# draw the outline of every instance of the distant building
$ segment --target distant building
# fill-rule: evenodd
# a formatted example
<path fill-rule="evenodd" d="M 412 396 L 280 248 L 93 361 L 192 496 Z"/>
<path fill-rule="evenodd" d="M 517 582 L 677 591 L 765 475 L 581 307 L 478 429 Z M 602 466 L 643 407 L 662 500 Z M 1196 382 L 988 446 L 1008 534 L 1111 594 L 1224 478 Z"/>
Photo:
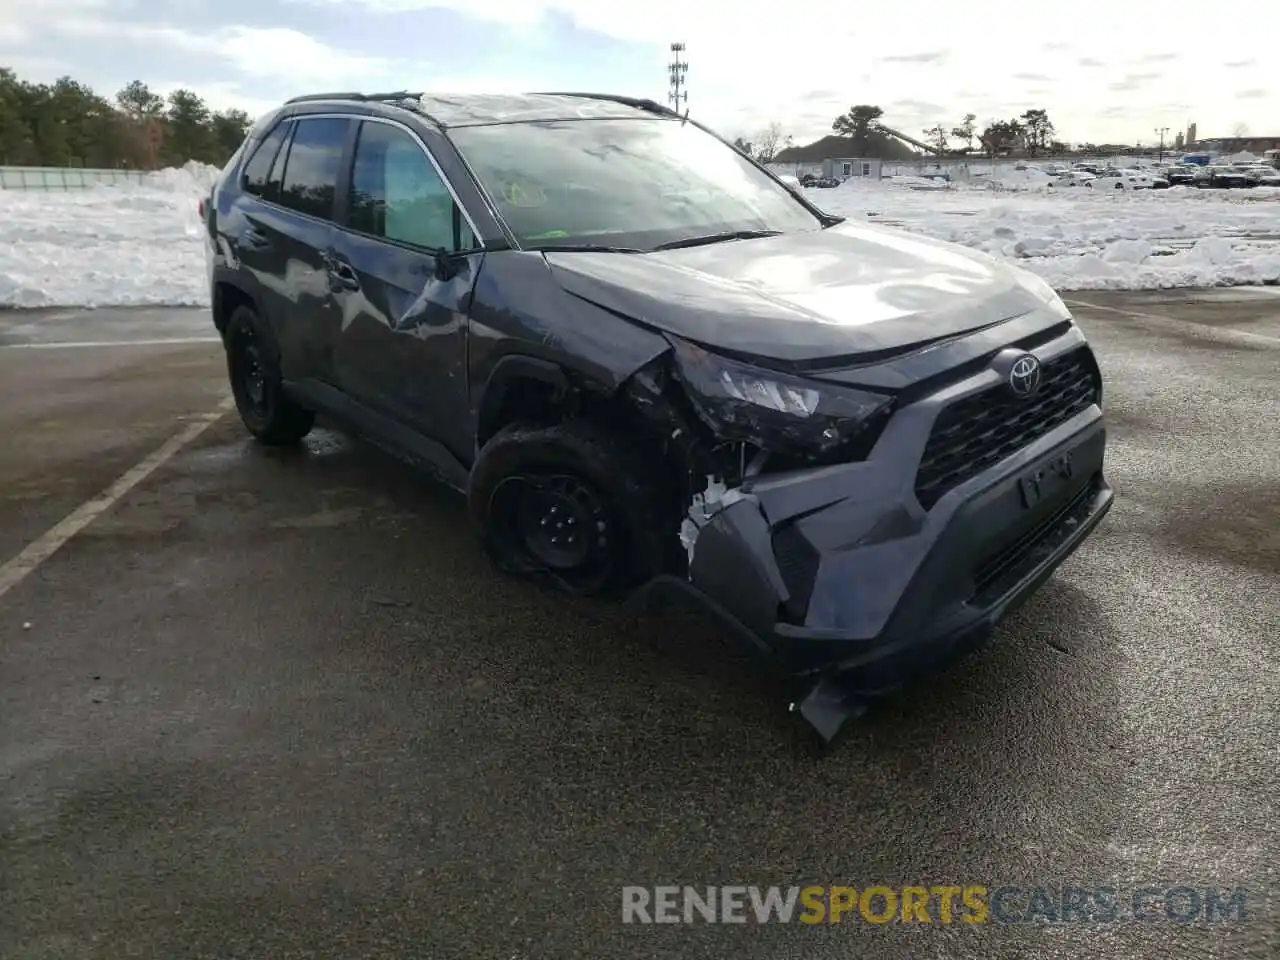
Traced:
<path fill-rule="evenodd" d="M 829 158 L 816 162 L 795 162 L 791 163 L 774 161 L 765 165 L 776 174 L 792 175 L 801 178 L 807 176 L 842 179 L 852 177 L 881 178 L 883 161 L 875 158 Z"/>
<path fill-rule="evenodd" d="M 1280 135 L 1274 136 L 1260 136 L 1226 137 L 1194 141 L 1189 144 L 1199 151 L 1210 151 L 1223 154 L 1233 154 L 1245 152 L 1261 155 L 1270 150 L 1280 148 Z"/>
<path fill-rule="evenodd" d="M 872 158 L 831 158 L 823 162 L 825 176 L 838 178 L 853 177 L 866 177 L 878 180 L 881 176 L 882 160 Z"/>

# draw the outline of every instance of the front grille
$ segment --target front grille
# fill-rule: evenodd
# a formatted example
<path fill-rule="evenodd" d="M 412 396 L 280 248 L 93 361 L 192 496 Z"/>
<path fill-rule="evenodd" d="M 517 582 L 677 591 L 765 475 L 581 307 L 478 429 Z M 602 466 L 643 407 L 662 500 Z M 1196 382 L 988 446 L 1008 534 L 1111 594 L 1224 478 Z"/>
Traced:
<path fill-rule="evenodd" d="M 936 420 L 917 473 L 914 492 L 926 511 L 950 490 L 1006 458 L 1061 425 L 1099 399 L 1099 375 L 1083 347 L 1043 365 L 1041 388 L 1029 399 L 1015 397 L 1001 384 L 964 398 L 945 408 Z"/>

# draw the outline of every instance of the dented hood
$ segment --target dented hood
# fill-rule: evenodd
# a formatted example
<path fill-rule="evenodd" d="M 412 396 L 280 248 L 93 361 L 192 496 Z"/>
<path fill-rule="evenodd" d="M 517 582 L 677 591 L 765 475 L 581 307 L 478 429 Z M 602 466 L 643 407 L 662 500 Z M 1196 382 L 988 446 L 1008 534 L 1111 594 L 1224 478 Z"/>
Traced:
<path fill-rule="evenodd" d="M 1025 273 L 965 248 L 890 229 L 844 223 L 819 231 L 642 254 L 591 252 L 549 252 L 545 256 L 558 283 L 569 293 L 644 324 L 712 347 L 788 363 L 810 363 L 901 351 L 917 344 L 958 335 L 1031 312 L 1045 302 Z"/>

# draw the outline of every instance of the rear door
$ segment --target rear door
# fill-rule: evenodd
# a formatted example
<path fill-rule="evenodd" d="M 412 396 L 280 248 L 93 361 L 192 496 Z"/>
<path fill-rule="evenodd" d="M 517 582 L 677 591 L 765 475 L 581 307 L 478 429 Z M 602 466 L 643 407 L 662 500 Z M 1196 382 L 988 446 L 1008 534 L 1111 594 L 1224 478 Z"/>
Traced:
<path fill-rule="evenodd" d="M 339 322 L 338 307 L 330 285 L 328 253 L 332 244 L 338 189 L 354 120 L 346 116 L 300 116 L 295 119 L 279 178 L 279 206 L 271 222 L 265 224 L 283 266 L 280 291 L 285 301 L 284 319 L 277 331 L 283 359 L 282 368 L 286 379 L 313 378 L 332 383 L 334 347 Z"/>
<path fill-rule="evenodd" d="M 214 242 L 223 248 L 225 264 L 239 275 L 238 281 L 255 293 L 264 320 L 275 329 L 284 318 L 286 301 L 280 288 L 285 264 L 279 257 L 280 249 L 267 227 L 273 216 L 274 205 L 279 201 L 279 181 L 272 181 L 272 171 L 282 166 L 288 138 L 292 130 L 292 121 L 287 118 L 278 123 L 258 144 L 240 173 L 238 189 L 231 192 L 235 200 L 227 215 L 220 219 Z"/>
<path fill-rule="evenodd" d="M 466 460 L 472 453 L 466 374 L 467 319 L 472 293 L 484 256 L 475 226 L 421 138 L 406 126 L 386 119 L 364 118 L 355 138 L 347 200 L 334 235 L 331 266 L 341 318 L 334 365 L 340 387 L 358 400 L 440 442 Z"/>

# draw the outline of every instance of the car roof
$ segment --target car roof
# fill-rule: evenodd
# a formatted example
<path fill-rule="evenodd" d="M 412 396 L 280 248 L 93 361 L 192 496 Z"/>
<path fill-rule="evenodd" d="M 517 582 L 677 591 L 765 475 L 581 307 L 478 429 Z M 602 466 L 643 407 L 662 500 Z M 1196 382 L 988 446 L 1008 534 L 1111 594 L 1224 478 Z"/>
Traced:
<path fill-rule="evenodd" d="M 412 93 L 402 91 L 388 94 L 370 94 L 351 92 L 313 94 L 294 98 L 287 103 L 316 102 L 343 102 L 382 103 L 415 111 L 425 116 L 439 126 L 449 128 L 507 123 L 606 118 L 679 117 L 674 111 L 651 100 L 608 94 L 561 92 L 547 93 L 499 94 L 431 92 Z"/>

